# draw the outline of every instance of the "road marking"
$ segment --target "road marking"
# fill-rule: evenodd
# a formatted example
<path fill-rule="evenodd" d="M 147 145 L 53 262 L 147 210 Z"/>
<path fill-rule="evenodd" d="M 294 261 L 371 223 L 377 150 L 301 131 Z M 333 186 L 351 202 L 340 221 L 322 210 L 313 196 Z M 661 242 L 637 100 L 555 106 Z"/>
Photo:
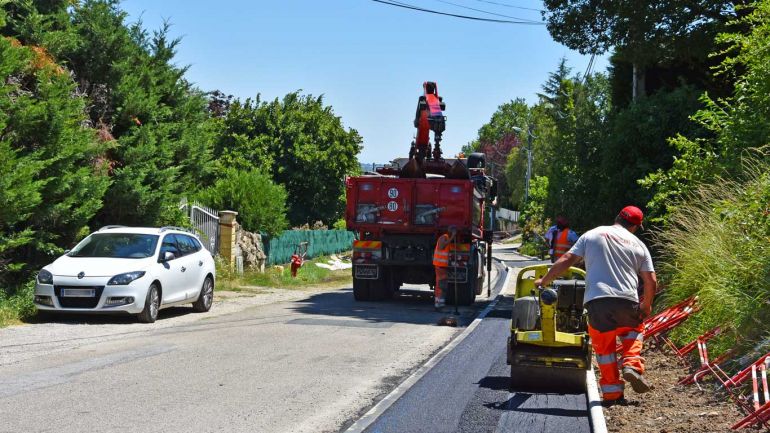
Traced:
<path fill-rule="evenodd" d="M 421 366 L 417 370 L 374 406 L 345 431 L 347 433 L 360 433 L 364 431 L 413 386 L 457 346 L 475 330 L 490 311 L 492 311 L 500 300 L 512 274 L 509 267 L 505 267 L 506 274 L 500 292 L 496 297 L 477 317 L 463 332 Z"/>
<path fill-rule="evenodd" d="M 41 370 L 6 378 L 0 377 L 0 398 L 5 398 L 18 394 L 69 382 L 79 375 L 88 372 L 166 353 L 173 350 L 175 346 L 165 345 L 159 345 L 135 350 L 118 352 L 99 357 L 87 359 Z"/>

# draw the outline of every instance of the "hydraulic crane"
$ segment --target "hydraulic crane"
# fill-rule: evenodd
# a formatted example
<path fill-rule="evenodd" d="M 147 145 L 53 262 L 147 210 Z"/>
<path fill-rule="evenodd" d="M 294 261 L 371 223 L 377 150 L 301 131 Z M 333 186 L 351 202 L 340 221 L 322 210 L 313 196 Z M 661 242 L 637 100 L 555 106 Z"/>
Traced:
<path fill-rule="evenodd" d="M 409 154 L 410 159 L 415 158 L 421 165 L 426 158 L 430 159 L 432 155 L 433 160 L 442 160 L 442 154 L 440 146 L 442 134 L 445 130 L 446 118 L 442 113 L 446 108 L 443 98 L 439 96 L 436 82 L 427 81 L 423 83 L 424 95 L 419 97 L 414 123 L 414 125 L 417 129 L 417 134 L 416 138 L 412 143 Z M 434 147 L 431 155 L 431 147 L 429 135 L 430 130 L 434 132 Z"/>

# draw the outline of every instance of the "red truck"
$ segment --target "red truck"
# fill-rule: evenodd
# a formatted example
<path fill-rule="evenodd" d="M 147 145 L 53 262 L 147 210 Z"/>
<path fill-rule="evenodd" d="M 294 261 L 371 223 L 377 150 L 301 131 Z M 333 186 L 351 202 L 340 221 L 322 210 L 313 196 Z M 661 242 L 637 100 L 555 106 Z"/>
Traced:
<path fill-rule="evenodd" d="M 426 94 L 420 98 L 415 123 L 418 128 L 417 139 L 412 144 L 409 159 L 401 166 L 378 169 L 376 173 L 346 179 L 346 228 L 356 231 L 358 239 L 353 242 L 353 287 L 355 300 L 370 301 L 389 299 L 405 283 L 435 285 L 435 272 L 432 262 L 433 251 L 438 237 L 453 226 L 457 229 L 456 240 L 450 248 L 448 304 L 455 303 L 455 285 L 457 289 L 457 305 L 471 305 L 482 290 L 491 232 L 484 229 L 485 204 L 494 200 L 496 182 L 484 173 L 485 159 L 483 154 L 473 154 L 466 158 L 448 160 L 442 159 L 439 144 L 444 127 L 443 102 L 439 97 L 435 83 L 426 82 L 424 86 Z M 434 132 L 435 147 L 432 152 L 425 127 Z"/>

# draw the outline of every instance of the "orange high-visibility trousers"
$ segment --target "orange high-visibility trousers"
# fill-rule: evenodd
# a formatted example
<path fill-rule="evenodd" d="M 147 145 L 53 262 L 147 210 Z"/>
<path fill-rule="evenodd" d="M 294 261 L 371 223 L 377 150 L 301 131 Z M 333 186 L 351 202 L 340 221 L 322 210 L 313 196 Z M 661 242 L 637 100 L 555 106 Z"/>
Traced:
<path fill-rule="evenodd" d="M 448 276 L 447 268 L 443 267 L 435 267 L 436 279 L 436 284 L 434 290 L 434 305 L 437 307 L 443 307 L 445 304 L 445 295 L 444 291 L 446 288 Z"/>
<path fill-rule="evenodd" d="M 623 397 L 624 383 L 620 377 L 619 368 L 626 367 L 631 367 L 641 374 L 644 373 L 644 360 L 641 356 L 643 345 L 643 325 L 635 327 L 621 327 L 605 332 L 600 332 L 589 325 L 588 329 L 594 351 L 601 375 L 599 382 L 603 400 L 616 400 Z M 619 358 L 616 352 L 617 346 L 617 339 L 620 339 L 622 350 Z"/>

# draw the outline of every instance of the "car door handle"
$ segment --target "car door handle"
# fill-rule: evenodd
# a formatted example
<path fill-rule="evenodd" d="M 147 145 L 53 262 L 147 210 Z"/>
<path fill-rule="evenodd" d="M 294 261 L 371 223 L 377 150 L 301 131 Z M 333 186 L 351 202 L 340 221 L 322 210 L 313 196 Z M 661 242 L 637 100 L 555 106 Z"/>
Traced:
<path fill-rule="evenodd" d="M 199 261 L 198 264 L 199 266 L 203 266 L 203 261 Z"/>
<path fill-rule="evenodd" d="M 185 272 L 186 270 L 186 268 L 185 267 L 181 267 L 181 272 Z"/>

